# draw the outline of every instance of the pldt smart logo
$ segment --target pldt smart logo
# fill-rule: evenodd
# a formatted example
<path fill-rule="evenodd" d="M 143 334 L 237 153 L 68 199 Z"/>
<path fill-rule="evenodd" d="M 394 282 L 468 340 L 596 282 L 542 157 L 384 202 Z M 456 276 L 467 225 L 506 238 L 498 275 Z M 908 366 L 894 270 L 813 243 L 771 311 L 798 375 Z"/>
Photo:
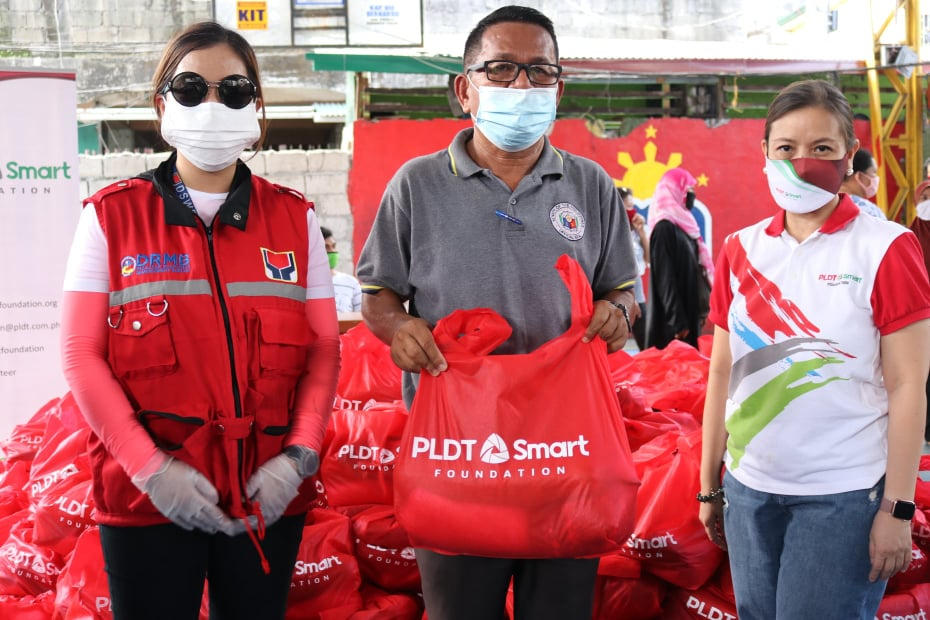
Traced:
<path fill-rule="evenodd" d="M 484 462 L 490 464 L 499 464 L 508 461 L 510 457 L 508 448 L 505 441 L 497 433 L 492 433 L 485 441 L 482 445 L 480 452 L 480 459 Z"/>
<path fill-rule="evenodd" d="M 55 181 L 72 180 L 72 166 L 64 160 L 61 164 L 44 163 L 37 165 L 26 164 L 15 161 L 0 162 L 0 200 L 7 195 L 25 195 L 51 194 Z"/>
<path fill-rule="evenodd" d="M 861 283 L 863 279 L 861 276 L 857 276 L 853 274 L 843 274 L 836 273 L 832 274 L 818 274 L 818 281 L 826 282 L 828 286 L 846 285 L 853 284 L 857 284 Z"/>
<path fill-rule="evenodd" d="M 501 464 L 511 459 L 521 461 L 569 458 L 577 456 L 591 456 L 587 446 L 591 443 L 580 434 L 577 440 L 534 443 L 522 438 L 515 440 L 512 445 L 512 454 L 505 441 L 499 434 L 491 433 L 482 445 L 479 455 L 480 460 L 489 464 Z M 442 439 L 414 436 L 411 457 L 416 458 L 422 455 L 431 460 L 452 461 L 472 461 L 477 440 L 473 439 Z"/>
<path fill-rule="evenodd" d="M 0 177 L 10 181 L 71 179 L 71 167 L 68 163 L 63 161 L 60 165 L 51 164 L 35 166 L 31 165 L 21 164 L 15 161 L 9 161 L 0 170 Z"/>
<path fill-rule="evenodd" d="M 478 444 L 478 439 L 457 439 L 414 436 L 410 455 L 412 459 L 424 459 L 443 462 L 434 469 L 434 477 L 485 479 L 530 478 L 540 476 L 565 475 L 568 467 L 578 464 L 577 458 L 590 457 L 589 442 L 581 433 L 576 440 L 548 442 L 531 442 L 523 438 L 514 440 L 510 445 L 497 433 L 491 433 L 481 445 L 480 450 L 475 449 Z M 482 468 L 480 463 L 491 465 L 506 465 L 499 468 Z"/>

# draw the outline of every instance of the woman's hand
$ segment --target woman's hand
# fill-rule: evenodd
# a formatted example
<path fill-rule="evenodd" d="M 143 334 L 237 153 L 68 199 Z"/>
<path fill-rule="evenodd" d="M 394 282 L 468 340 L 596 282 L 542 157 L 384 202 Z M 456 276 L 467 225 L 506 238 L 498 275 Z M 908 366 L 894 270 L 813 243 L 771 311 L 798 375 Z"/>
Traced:
<path fill-rule="evenodd" d="M 874 518 L 869 539 L 869 548 L 871 564 L 870 581 L 887 580 L 898 572 L 906 570 L 912 558 L 912 547 L 911 522 L 896 518 L 887 512 L 879 511 Z"/>
<path fill-rule="evenodd" d="M 709 538 L 712 542 L 725 551 L 727 548 L 724 530 L 723 519 L 723 499 L 719 498 L 712 501 L 700 503 L 699 518 L 702 523 Z"/>

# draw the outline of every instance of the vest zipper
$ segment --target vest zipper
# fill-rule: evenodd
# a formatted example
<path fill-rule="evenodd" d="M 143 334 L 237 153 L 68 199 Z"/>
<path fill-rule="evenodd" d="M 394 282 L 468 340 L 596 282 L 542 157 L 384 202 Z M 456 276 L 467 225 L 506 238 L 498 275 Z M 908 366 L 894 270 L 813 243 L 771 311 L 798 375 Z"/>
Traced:
<path fill-rule="evenodd" d="M 216 262 L 213 239 L 213 231 L 212 226 L 205 226 L 207 237 L 213 275 L 224 323 L 229 357 L 235 413 L 236 418 L 242 418 L 241 397 L 237 378 L 232 335 L 229 314 L 221 284 Z M 242 473 L 243 447 L 243 439 L 237 439 L 237 459 L 236 470 L 240 480 L 240 498 L 244 505 L 246 500 L 245 495 L 245 483 Z"/>

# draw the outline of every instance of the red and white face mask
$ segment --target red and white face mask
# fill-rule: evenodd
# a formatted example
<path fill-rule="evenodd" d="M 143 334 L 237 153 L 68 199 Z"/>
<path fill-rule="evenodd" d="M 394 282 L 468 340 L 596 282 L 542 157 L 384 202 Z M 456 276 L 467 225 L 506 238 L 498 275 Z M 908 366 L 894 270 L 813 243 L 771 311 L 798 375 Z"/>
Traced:
<path fill-rule="evenodd" d="M 839 190 L 847 171 L 847 159 L 844 157 L 837 160 L 830 160 L 814 158 L 798 158 L 787 160 L 775 160 L 767 158 L 765 169 L 771 194 L 776 203 L 786 211 L 800 214 L 812 212 L 824 206 L 834 198 Z"/>

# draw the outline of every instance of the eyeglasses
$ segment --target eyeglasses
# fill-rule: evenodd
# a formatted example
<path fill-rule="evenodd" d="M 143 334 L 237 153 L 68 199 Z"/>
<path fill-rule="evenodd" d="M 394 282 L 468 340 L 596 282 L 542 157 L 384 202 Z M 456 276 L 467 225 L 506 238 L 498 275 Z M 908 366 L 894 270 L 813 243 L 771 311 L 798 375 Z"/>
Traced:
<path fill-rule="evenodd" d="M 561 65 L 545 63 L 537 63 L 527 64 L 504 60 L 490 60 L 466 68 L 466 72 L 471 71 L 484 72 L 487 79 L 492 82 L 509 83 L 517 79 L 521 70 L 524 71 L 529 81 L 534 84 L 548 86 L 557 84 L 560 78 L 563 69 Z"/>
<path fill-rule="evenodd" d="M 256 99 L 257 86 L 247 77 L 240 75 L 233 75 L 227 76 L 216 82 L 209 82 L 197 73 L 191 72 L 182 72 L 167 82 L 159 92 L 165 94 L 170 91 L 177 102 L 186 107 L 193 107 L 199 105 L 206 97 L 211 86 L 216 88 L 220 101 L 228 107 L 234 109 L 241 109 Z"/>

